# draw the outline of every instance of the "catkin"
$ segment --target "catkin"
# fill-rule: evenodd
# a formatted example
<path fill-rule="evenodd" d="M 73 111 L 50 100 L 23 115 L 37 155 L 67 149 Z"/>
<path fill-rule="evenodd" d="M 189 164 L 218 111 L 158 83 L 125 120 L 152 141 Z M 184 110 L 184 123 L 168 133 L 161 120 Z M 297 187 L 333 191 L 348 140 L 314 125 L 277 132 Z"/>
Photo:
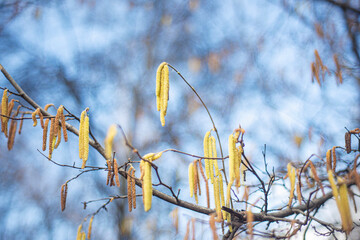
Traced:
<path fill-rule="evenodd" d="M 136 191 L 135 176 L 135 169 L 133 169 L 131 175 L 131 186 L 132 202 L 133 208 L 136 209 Z"/>
<path fill-rule="evenodd" d="M 66 183 L 62 185 L 61 188 L 61 211 L 64 211 L 66 207 L 67 190 L 68 187 L 67 184 L 68 183 Z"/>
<path fill-rule="evenodd" d="M 62 129 L 58 128 L 58 132 L 56 136 L 56 143 L 54 148 L 57 149 L 57 148 L 60 144 L 61 140 L 61 130 Z"/>
<path fill-rule="evenodd" d="M 42 150 L 45 151 L 46 149 L 47 135 L 49 120 L 49 119 L 48 117 L 45 121 L 45 124 L 43 130 L 43 141 Z"/>
<path fill-rule="evenodd" d="M 52 154 L 53 150 L 53 144 L 55 136 L 54 127 L 54 118 L 51 118 L 50 123 L 50 127 L 49 142 L 49 158 L 51 159 Z"/>
<path fill-rule="evenodd" d="M 2 113 L 1 120 L 2 132 L 4 132 L 4 133 L 7 138 L 7 133 L 8 113 L 8 93 L 7 95 L 8 89 L 5 89 L 3 93 L 2 102 L 2 109 L 1 107 Z"/>
<path fill-rule="evenodd" d="M 68 141 L 68 137 L 66 125 L 65 118 L 63 111 L 62 112 L 62 113 L 60 117 L 62 129 L 63 131 L 64 141 L 66 142 Z"/>
<path fill-rule="evenodd" d="M 20 135 L 21 133 L 22 128 L 23 124 L 23 119 L 25 114 L 23 113 L 22 112 L 20 123 L 18 134 Z"/>
<path fill-rule="evenodd" d="M 205 134 L 203 142 L 204 154 L 205 170 L 207 180 L 208 179 L 210 178 L 210 160 L 206 158 L 208 158 L 210 154 L 209 153 L 210 148 L 209 143 L 209 136 L 211 131 L 209 131 Z"/>
<path fill-rule="evenodd" d="M 333 147 L 332 148 L 332 170 L 335 172 L 337 160 L 336 157 L 336 146 L 335 146 Z"/>
<path fill-rule="evenodd" d="M 58 109 L 57 108 L 57 113 L 55 117 L 55 127 L 54 125 L 55 129 L 55 132 L 58 133 L 59 125 L 59 121 L 61 117 L 61 116 L 63 113 L 63 105 L 60 105 Z"/>
<path fill-rule="evenodd" d="M 111 125 L 108 131 L 107 135 L 105 139 L 105 154 L 107 159 L 111 159 L 112 153 L 113 152 L 112 147 L 114 138 L 117 132 L 117 128 L 115 124 L 114 124 L 112 125 Z"/>
<path fill-rule="evenodd" d="M 348 132 L 346 132 L 345 135 L 345 142 L 346 152 L 349 154 L 351 151 L 351 134 Z"/>
<path fill-rule="evenodd" d="M 348 193 L 347 186 L 345 182 L 342 178 L 338 177 L 339 188 L 340 204 L 341 211 L 340 211 L 342 222 L 343 229 L 345 230 L 346 234 L 349 234 L 352 228 L 353 224 L 352 218 L 349 205 Z"/>
<path fill-rule="evenodd" d="M 8 144 L 8 148 L 9 152 L 13 147 L 16 133 L 17 124 L 16 120 L 13 120 L 12 118 L 10 125 L 9 133 Z"/>
<path fill-rule="evenodd" d="M 37 112 L 36 111 L 38 110 L 36 110 L 33 112 L 32 113 L 33 126 L 34 128 L 37 124 L 36 114 Z"/>
<path fill-rule="evenodd" d="M 291 204 L 294 196 L 295 184 L 296 177 L 295 174 L 295 168 L 290 164 L 292 163 L 288 163 L 287 167 L 288 173 L 289 178 L 291 187 L 290 188 L 290 195 L 289 200 L 288 207 L 291 207 Z"/>
<path fill-rule="evenodd" d="M 89 151 L 89 118 L 86 114 L 83 127 L 83 145 L 82 143 L 83 150 L 83 154 L 82 158 L 83 162 L 82 164 L 82 168 L 84 168 L 88 159 Z"/>
<path fill-rule="evenodd" d="M 249 211 L 246 211 L 247 222 L 247 226 L 249 234 L 250 234 L 250 238 L 252 238 L 253 234 L 253 221 L 254 219 L 253 214 L 251 210 L 251 206 L 248 210 Z"/>
<path fill-rule="evenodd" d="M 210 208 L 210 202 L 209 189 L 208 180 L 205 175 L 201 162 L 201 160 L 199 160 L 199 168 L 202 176 L 204 180 L 206 185 L 206 189 L 207 203 L 207 208 Z"/>
<path fill-rule="evenodd" d="M 11 115 L 14 105 L 14 101 L 16 100 L 13 99 L 9 102 L 8 107 L 8 116 L 12 116 Z"/>
<path fill-rule="evenodd" d="M 220 185 L 219 181 L 219 177 L 218 176 L 214 178 L 214 193 L 215 207 L 217 215 L 217 217 L 219 220 L 222 219 L 221 208 L 220 203 L 221 205 L 220 200 L 220 194 L 219 183 Z"/>
<path fill-rule="evenodd" d="M 217 237 L 215 222 L 215 218 L 214 214 L 212 214 L 210 215 L 209 224 L 212 231 L 213 236 L 213 240 L 218 240 L 218 235 Z"/>
<path fill-rule="evenodd" d="M 92 225 L 94 217 L 94 214 L 90 219 L 88 230 L 87 239 L 90 240 L 91 238 Z"/>
<path fill-rule="evenodd" d="M 86 111 L 84 110 L 81 114 L 80 120 L 79 131 L 79 158 L 82 159 L 83 159 L 84 147 L 83 148 L 84 138 L 84 133 L 83 128 L 85 117 Z"/>
<path fill-rule="evenodd" d="M 178 233 L 179 219 L 178 212 L 178 208 L 176 207 L 172 212 L 171 210 L 170 216 L 171 214 L 173 224 L 175 228 L 176 232 L 177 233 Z"/>
<path fill-rule="evenodd" d="M 188 168 L 188 179 L 189 183 L 190 197 L 193 197 L 194 191 L 194 168 L 193 163 L 190 163 L 190 164 Z"/>
<path fill-rule="evenodd" d="M 236 141 L 232 133 L 231 135 L 230 133 L 228 145 L 229 157 L 229 172 L 230 182 L 234 182 L 233 181 L 235 178 L 235 166 L 236 156 L 237 158 L 236 152 L 235 141 Z"/>
<path fill-rule="evenodd" d="M 127 193 L 128 205 L 128 209 L 130 213 L 132 210 L 132 180 L 131 176 L 132 168 L 128 168 L 130 169 L 127 172 Z"/>
<path fill-rule="evenodd" d="M 48 108 L 51 106 L 55 107 L 54 106 L 54 104 L 46 104 L 44 108 L 45 111 L 48 111 Z"/>
<path fill-rule="evenodd" d="M 327 171 L 328 171 L 332 169 L 332 160 L 330 159 L 332 159 L 331 155 L 332 157 L 331 151 L 333 150 L 329 149 L 326 153 L 326 159 L 327 167 Z"/>
<path fill-rule="evenodd" d="M 82 229 L 82 224 L 80 224 L 77 231 L 77 236 L 76 240 L 81 240 L 82 236 L 82 231 L 81 233 Z"/>
<path fill-rule="evenodd" d="M 160 111 L 160 118 L 162 126 L 166 125 L 165 124 L 165 119 L 167 108 L 168 101 L 169 97 L 169 70 L 166 62 L 162 62 L 159 66 L 157 70 L 156 77 L 156 97 L 157 111 Z"/>
<path fill-rule="evenodd" d="M 118 165 L 116 160 L 114 157 L 114 170 L 115 180 L 117 187 L 120 187 L 119 175 L 118 170 Z"/>
<path fill-rule="evenodd" d="M 320 187 L 322 191 L 323 195 L 325 195 L 325 192 L 321 181 L 318 176 L 316 169 L 313 163 L 311 162 L 313 161 L 309 161 L 312 174 L 316 182 L 317 182 Z"/>
<path fill-rule="evenodd" d="M 143 191 L 143 195 L 144 209 L 146 212 L 150 210 L 151 209 L 152 201 L 152 183 L 151 168 L 152 168 L 150 163 L 143 160 L 142 159 L 143 165 L 143 171 L 144 173 L 142 185 Z M 147 158 L 145 158 L 146 156 L 145 154 L 144 159 L 150 161 L 151 163 L 152 159 L 151 157 Z"/>

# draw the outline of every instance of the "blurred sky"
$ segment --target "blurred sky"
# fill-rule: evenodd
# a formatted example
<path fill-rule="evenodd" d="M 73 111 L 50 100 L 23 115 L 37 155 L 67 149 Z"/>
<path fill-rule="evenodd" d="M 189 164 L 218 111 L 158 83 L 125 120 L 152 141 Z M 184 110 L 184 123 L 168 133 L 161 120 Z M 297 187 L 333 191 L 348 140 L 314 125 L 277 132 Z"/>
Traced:
<path fill-rule="evenodd" d="M 327 76 L 322 86 L 312 81 L 311 68 L 316 48 L 331 72 L 336 71 L 331 55 L 338 54 L 349 67 L 354 61 L 339 11 L 321 3 L 285 1 L 288 5 L 275 1 L 151 1 L 55 1 L 7 1 L 1 3 L 0 62 L 8 71 L 41 106 L 49 103 L 62 104 L 77 116 L 88 106 L 93 132 L 102 144 L 108 127 L 114 123 L 120 124 L 142 154 L 173 148 L 202 156 L 202 137 L 212 126 L 210 120 L 193 93 L 174 71 L 170 71 L 170 99 L 165 129 L 161 127 L 158 113 L 155 106 L 155 76 L 157 66 L 164 60 L 176 67 L 194 87 L 207 105 L 213 116 L 222 141 L 223 152 L 227 156 L 227 138 L 240 123 L 245 130 L 245 152 L 258 168 L 264 169 L 262 151 L 266 143 L 269 168 L 284 172 L 287 162 L 303 163 L 313 152 L 324 157 L 325 150 L 335 145 L 343 145 L 344 126 L 351 130 L 359 125 L 359 86 L 355 78 L 344 71 L 344 83 L 338 86 L 334 74 Z M 7 239 L 17 236 L 18 227 L 25 228 L 29 239 L 74 239 L 78 225 L 85 216 L 98 208 L 100 204 L 93 203 L 88 210 L 82 211 L 80 202 L 119 194 L 118 189 L 104 187 L 106 173 L 99 172 L 86 174 L 69 185 L 68 210 L 60 214 L 60 185 L 79 172 L 52 165 L 35 150 L 41 147 L 41 132 L 39 128 L 33 129 L 30 122 L 26 122 L 23 135 L 17 137 L 14 149 L 11 153 L 1 152 L 1 161 L 14 161 L 21 164 L 21 170 L 9 170 L 14 167 L 8 163 L 1 173 L 5 177 L 21 171 L 20 179 L 2 181 L 0 206 L 7 213 L 1 216 L 0 238 Z M 118 209 L 127 209 L 126 200 L 111 208 L 115 211 L 103 212 L 94 220 L 94 239 L 118 239 L 122 219 L 130 219 L 137 228 L 130 228 L 133 237 L 151 236 L 155 239 L 167 239 L 175 237 L 168 214 L 174 207 L 158 199 L 153 200 L 154 206 L 150 213 L 144 216 L 140 198 L 134 214 L 128 215 Z M 194 159 L 167 152 L 158 164 L 165 181 L 176 188 L 182 188 L 180 198 L 194 202 L 188 197 L 187 180 L 187 165 Z M 69 143 L 62 143 L 54 155 L 54 160 L 66 164 L 81 164 L 77 157 L 77 137 L 71 137 Z M 325 27 L 332 24 L 337 34 L 330 49 L 326 40 L 316 35 L 315 24 L 324 24 L 324 30 L 333 37 L 334 31 Z M 136 159 L 124 145 L 119 133 L 116 139 L 117 156 L 123 164 L 128 157 Z M 176 237 L 182 239 L 189 216 L 208 219 L 182 209 L 180 233 Z M 88 164 L 104 166 L 105 161 L 92 150 Z M 208 230 L 206 224 L 199 224 L 198 238 Z M 2 87 L 13 88 L 1 77 Z M 303 140 L 300 147 L 294 140 L 297 136 Z M 163 218 L 153 221 L 160 211 Z M 18 202 L 28 192 L 27 200 Z M 77 121 L 69 121 L 77 127 Z M 205 206 L 205 198 L 199 202 Z M 254 180 L 250 175 L 249 184 Z"/>

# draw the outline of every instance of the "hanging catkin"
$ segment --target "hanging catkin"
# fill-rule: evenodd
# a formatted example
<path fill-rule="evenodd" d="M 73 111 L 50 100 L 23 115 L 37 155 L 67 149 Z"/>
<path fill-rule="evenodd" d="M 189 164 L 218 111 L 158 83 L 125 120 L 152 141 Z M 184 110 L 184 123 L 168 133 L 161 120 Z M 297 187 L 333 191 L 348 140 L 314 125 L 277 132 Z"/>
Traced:
<path fill-rule="evenodd" d="M 7 134 L 8 114 L 8 97 L 7 93 L 8 91 L 6 88 L 3 93 L 2 102 L 2 109 L 1 107 L 2 113 L 1 120 L 2 132 L 4 132 L 4 133 L 7 138 Z"/>

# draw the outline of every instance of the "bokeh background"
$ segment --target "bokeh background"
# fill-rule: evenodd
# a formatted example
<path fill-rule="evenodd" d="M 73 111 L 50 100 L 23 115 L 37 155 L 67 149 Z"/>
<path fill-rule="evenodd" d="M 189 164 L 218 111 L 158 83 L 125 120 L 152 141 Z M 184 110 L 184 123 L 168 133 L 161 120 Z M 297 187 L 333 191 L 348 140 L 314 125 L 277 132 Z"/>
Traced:
<path fill-rule="evenodd" d="M 240 125 L 246 130 L 244 141 L 246 154 L 260 170 L 264 169 L 262 152 L 266 143 L 266 159 L 271 170 L 284 173 L 288 162 L 302 163 L 313 153 L 323 157 L 327 149 L 335 145 L 343 146 L 344 130 L 359 127 L 360 113 L 359 1 L 324 0 L 310 1 L 273 1 L 263 0 L 249 1 L 229 0 L 223 1 L 181 0 L 169 1 L 97 1 L 93 0 L 61 1 L 26 0 L 20 1 L 0 0 L 0 62 L 29 95 L 42 106 L 48 103 L 61 104 L 78 116 L 86 107 L 90 108 L 91 130 L 102 143 L 110 124 L 116 123 L 121 125 L 134 146 L 143 154 L 172 148 L 202 156 L 202 140 L 205 132 L 212 128 L 211 122 L 196 96 L 174 71 L 170 71 L 170 98 L 165 127 L 161 127 L 155 101 L 155 76 L 157 67 L 163 60 L 176 67 L 194 87 L 212 113 L 223 144 L 224 154 L 227 155 L 227 140 L 230 133 Z M 40 154 L 42 132 L 39 126 L 34 129 L 30 120 L 24 124 L 22 135 L 17 135 L 13 151 L 7 152 L 5 137 L 0 137 L 0 239 L 74 239 L 78 226 L 85 216 L 97 210 L 103 202 L 90 203 L 84 211 L 82 202 L 126 193 L 125 181 L 120 188 L 106 186 L 106 172 L 96 172 L 85 174 L 69 184 L 67 207 L 63 213 L 60 208 L 60 187 L 67 180 L 77 175 L 80 171 L 54 165 Z M 110 204 L 107 211 L 102 211 L 94 218 L 93 239 L 183 239 L 187 222 L 192 216 L 197 219 L 197 239 L 208 239 L 209 229 L 206 216 L 179 209 L 180 227 L 177 234 L 168 214 L 176 207 L 154 198 L 152 210 L 145 214 L 142 208 L 142 200 L 138 199 L 138 209 L 129 214 L 126 200 L 119 199 Z M 188 195 L 187 182 L 187 166 L 194 158 L 167 152 L 157 164 L 165 182 L 177 189 L 181 188 L 180 198 L 194 202 Z M 68 143 L 62 143 L 52 156 L 58 163 L 82 165 L 78 156 L 77 136 L 71 136 Z M 312 77 L 311 63 L 315 61 L 315 48 L 329 71 L 319 85 Z M 125 145 L 119 133 L 116 138 L 116 154 L 120 163 L 136 158 Z M 91 150 L 88 164 L 105 167 L 105 162 L 99 154 Z M 333 54 L 338 56 L 342 71 L 343 85 L 338 82 Z M 12 88 L 2 75 L 0 87 Z M 338 213 L 334 213 L 333 221 L 338 222 Z M 283 204 L 289 199 L 284 195 Z M 76 127 L 79 123 L 71 121 Z"/>

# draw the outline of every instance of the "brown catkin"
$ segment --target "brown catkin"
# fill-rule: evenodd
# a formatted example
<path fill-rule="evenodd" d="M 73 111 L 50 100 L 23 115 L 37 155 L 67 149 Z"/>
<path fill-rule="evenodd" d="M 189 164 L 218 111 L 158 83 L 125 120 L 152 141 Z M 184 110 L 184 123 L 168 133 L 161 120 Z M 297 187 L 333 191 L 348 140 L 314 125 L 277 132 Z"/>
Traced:
<path fill-rule="evenodd" d="M 131 174 L 131 186 L 132 200 L 133 208 L 136 209 L 136 190 L 135 175 L 135 170 L 133 167 Z"/>
<path fill-rule="evenodd" d="M 42 114 L 40 109 L 38 108 L 39 109 L 37 115 L 38 113 L 38 115 L 40 119 L 40 123 L 43 130 L 44 127 L 44 119 L 43 114 Z"/>
<path fill-rule="evenodd" d="M 43 141 L 42 150 L 45 151 L 46 149 L 47 135 L 48 129 L 49 119 L 48 117 L 45 121 L 45 123 L 43 131 Z"/>
<path fill-rule="evenodd" d="M 94 217 L 94 214 L 90 219 L 88 230 L 87 239 L 90 240 L 91 238 L 92 225 Z"/>
<path fill-rule="evenodd" d="M 68 137 L 66 125 L 64 113 L 62 111 L 61 117 L 60 115 L 61 124 L 63 132 L 64 140 L 66 142 L 68 141 Z"/>
<path fill-rule="evenodd" d="M 194 163 L 194 170 L 195 176 L 194 181 L 195 179 L 195 184 L 194 189 L 195 193 L 199 193 L 200 196 L 201 194 L 200 181 L 198 169 L 198 161 L 200 160 L 195 160 Z"/>
<path fill-rule="evenodd" d="M 194 191 L 194 163 L 190 163 L 188 169 L 188 177 L 189 187 L 190 193 L 190 197 L 193 197 Z"/>
<path fill-rule="evenodd" d="M 348 132 L 346 132 L 345 135 L 345 142 L 346 152 L 349 154 L 351 151 L 351 134 Z"/>
<path fill-rule="evenodd" d="M 332 156 L 331 151 L 333 150 L 329 149 L 326 154 L 326 161 L 327 171 L 331 170 L 332 168 L 332 159 L 331 154 Z"/>
<path fill-rule="evenodd" d="M 336 146 L 335 146 L 333 147 L 332 148 L 332 161 L 333 165 L 332 163 L 332 168 L 335 173 L 336 171 L 335 172 L 336 166 L 337 161 L 336 156 Z"/>
<path fill-rule="evenodd" d="M 215 218 L 214 214 L 212 214 L 210 215 L 209 224 L 212 231 L 213 236 L 213 240 L 218 240 L 218 235 L 217 237 L 215 222 Z"/>
<path fill-rule="evenodd" d="M 1 120 L 2 132 L 4 132 L 6 137 L 7 137 L 7 129 L 8 117 L 7 119 L 8 113 L 8 97 L 7 93 L 8 91 L 6 88 L 3 93 L 2 102 L 2 109 L 1 107 L 2 113 Z"/>
<path fill-rule="evenodd" d="M 13 120 L 12 118 L 10 125 L 9 133 L 8 144 L 8 148 L 9 152 L 13 147 L 16 133 L 17 124 L 16 120 Z"/>
<path fill-rule="evenodd" d="M 110 160 L 106 160 L 108 169 L 106 170 L 108 170 L 107 179 L 106 185 L 109 185 L 110 180 L 111 176 L 111 165 Z"/>
<path fill-rule="evenodd" d="M 210 208 L 210 203 L 209 188 L 208 180 L 205 175 L 201 162 L 201 160 L 199 160 L 199 168 L 202 176 L 205 182 L 206 186 L 206 190 L 207 204 L 207 208 Z"/>
<path fill-rule="evenodd" d="M 132 168 L 128 168 L 130 169 L 127 172 L 127 193 L 128 205 L 128 209 L 130 213 L 132 210 L 132 183 L 131 176 Z"/>
<path fill-rule="evenodd" d="M 246 211 L 247 222 L 247 226 L 249 234 L 250 234 L 250 238 L 252 239 L 253 233 L 253 221 L 254 219 L 253 214 L 251 210 L 251 206 L 248 211 Z"/>
<path fill-rule="evenodd" d="M 66 207 L 67 190 L 67 183 L 66 183 L 62 185 L 61 188 L 61 210 L 64 211 Z"/>
<path fill-rule="evenodd" d="M 120 187 L 119 175 L 118 170 L 118 165 L 116 160 L 114 157 L 114 170 L 115 180 L 117 187 Z"/>
<path fill-rule="evenodd" d="M 23 124 L 23 119 L 25 114 L 23 113 L 22 112 L 20 123 L 18 134 L 20 135 L 21 133 L 22 128 Z"/>
<path fill-rule="evenodd" d="M 310 165 L 311 171 L 313 175 L 315 180 L 318 184 L 322 191 L 323 195 L 325 195 L 324 189 L 321 181 L 318 176 L 317 171 L 313 163 L 311 162 L 313 161 L 309 161 L 310 163 Z"/>

